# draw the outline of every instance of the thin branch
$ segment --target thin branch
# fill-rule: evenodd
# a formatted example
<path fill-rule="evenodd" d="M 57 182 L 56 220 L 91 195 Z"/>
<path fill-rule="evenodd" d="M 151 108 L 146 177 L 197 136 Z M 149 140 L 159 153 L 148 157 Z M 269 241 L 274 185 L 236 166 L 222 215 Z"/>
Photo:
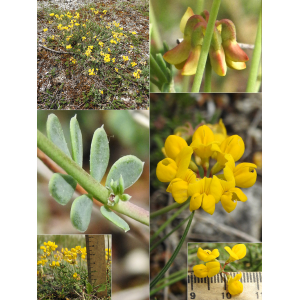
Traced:
<path fill-rule="evenodd" d="M 53 52 L 59 54 L 69 54 L 76 55 L 76 53 L 70 52 L 58 51 L 51 49 L 39 44 L 38 47 L 40 47 L 51 52 Z"/>

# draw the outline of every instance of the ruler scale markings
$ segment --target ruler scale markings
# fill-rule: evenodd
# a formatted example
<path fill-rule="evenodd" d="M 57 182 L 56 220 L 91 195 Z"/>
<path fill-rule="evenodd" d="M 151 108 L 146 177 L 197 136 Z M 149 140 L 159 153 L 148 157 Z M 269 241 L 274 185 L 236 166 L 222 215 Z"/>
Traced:
<path fill-rule="evenodd" d="M 193 292 L 193 281 L 191 277 L 191 289 Z"/>
<path fill-rule="evenodd" d="M 260 274 L 259 272 L 260 282 L 262 282 L 261 272 Z"/>
<path fill-rule="evenodd" d="M 201 283 L 203 283 L 203 278 L 200 279 Z"/>
<path fill-rule="evenodd" d="M 200 278 L 198 276 L 197 280 L 198 284 L 200 282 Z"/>
<path fill-rule="evenodd" d="M 208 286 L 208 290 L 210 290 L 210 281 L 208 277 L 207 276 L 208 281 L 207 279 Z"/>
<path fill-rule="evenodd" d="M 214 279 L 214 283 L 216 283 L 216 276 L 214 276 L 213 279 Z"/>
<path fill-rule="evenodd" d="M 256 282 L 256 276 L 254 276 L 258 274 L 256 273 L 254 273 L 253 276 L 253 281 Z"/>
<path fill-rule="evenodd" d="M 252 277 L 250 272 L 249 277 L 250 277 L 250 281 L 252 284 Z"/>
<path fill-rule="evenodd" d="M 188 275 L 188 283 L 190 283 L 190 276 L 192 275 Z"/>
<path fill-rule="evenodd" d="M 196 283 L 196 276 L 194 274 L 194 283 Z"/>
<path fill-rule="evenodd" d="M 249 282 L 249 277 L 248 273 L 246 273 L 247 281 L 248 284 Z"/>
<path fill-rule="evenodd" d="M 244 282 L 245 284 L 246 280 L 245 276 L 246 276 L 244 272 L 242 276 Z"/>
<path fill-rule="evenodd" d="M 258 273 L 256 272 L 257 286 L 257 290 L 259 290 L 259 286 Z"/>

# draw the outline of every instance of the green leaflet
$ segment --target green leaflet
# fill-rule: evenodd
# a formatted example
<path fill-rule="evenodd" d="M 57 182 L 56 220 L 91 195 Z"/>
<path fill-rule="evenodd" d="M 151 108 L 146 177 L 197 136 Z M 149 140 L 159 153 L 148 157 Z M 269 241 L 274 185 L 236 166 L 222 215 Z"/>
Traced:
<path fill-rule="evenodd" d="M 104 206 L 101 206 L 100 210 L 101 210 L 102 215 L 107 219 L 113 223 L 117 226 L 121 228 L 126 232 L 130 230 L 129 225 L 121 218 L 116 214 L 109 209 Z"/>
<path fill-rule="evenodd" d="M 46 129 L 48 138 L 59 148 L 67 155 L 71 157 L 65 138 L 63 132 L 60 122 L 56 115 L 52 114 L 51 113 L 48 117 L 46 125 Z"/>
<path fill-rule="evenodd" d="M 87 294 L 91 294 L 91 293 L 93 289 L 92 285 L 88 282 L 87 281 L 86 286 Z"/>
<path fill-rule="evenodd" d="M 82 167 L 83 156 L 83 152 L 82 135 L 79 124 L 75 115 L 72 119 L 71 117 L 70 126 L 70 133 L 72 149 L 72 156 L 74 161 L 81 167 Z"/>
<path fill-rule="evenodd" d="M 54 173 L 56 174 L 53 174 L 50 180 L 48 185 L 50 194 L 58 203 L 62 205 L 66 205 L 69 202 L 73 195 L 76 188 L 77 183 L 72 176 L 58 173 Z"/>
<path fill-rule="evenodd" d="M 107 137 L 107 135 L 102 124 L 102 127 L 97 129 L 94 133 L 91 146 L 90 161 L 90 172 L 91 176 L 99 182 L 101 181 L 104 175 L 107 168 L 110 153 L 109 150 L 109 143 Z"/>
<path fill-rule="evenodd" d="M 117 161 L 114 164 L 111 168 L 107 177 L 105 186 L 110 188 L 110 184 L 112 179 L 115 181 L 119 181 L 120 177 L 120 175 L 122 175 L 124 182 L 124 190 L 131 186 L 132 185 L 138 180 L 142 173 L 144 164 L 141 160 L 136 157 L 132 155 L 128 155 L 121 158 Z"/>
<path fill-rule="evenodd" d="M 104 283 L 102 284 L 101 284 L 99 288 L 98 287 L 97 292 L 105 291 L 106 287 L 106 284 Z"/>
<path fill-rule="evenodd" d="M 89 225 L 90 221 L 93 204 L 93 200 L 87 195 L 83 195 L 75 199 L 72 205 L 70 215 L 71 221 L 74 227 L 78 230 L 82 232 L 86 231 Z"/>

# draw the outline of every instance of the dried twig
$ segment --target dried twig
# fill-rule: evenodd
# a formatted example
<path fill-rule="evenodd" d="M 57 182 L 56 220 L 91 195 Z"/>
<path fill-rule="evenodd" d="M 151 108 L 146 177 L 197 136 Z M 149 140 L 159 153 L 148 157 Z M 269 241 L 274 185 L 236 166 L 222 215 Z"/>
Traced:
<path fill-rule="evenodd" d="M 51 49 L 39 44 L 38 47 L 40 47 L 51 52 L 53 52 L 59 54 L 69 54 L 76 55 L 76 53 L 70 52 L 58 51 Z"/>

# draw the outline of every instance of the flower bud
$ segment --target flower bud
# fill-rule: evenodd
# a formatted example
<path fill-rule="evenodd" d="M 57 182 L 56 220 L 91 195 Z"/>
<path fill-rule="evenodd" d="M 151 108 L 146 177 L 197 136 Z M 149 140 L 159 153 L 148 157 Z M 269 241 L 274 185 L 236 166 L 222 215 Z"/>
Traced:
<path fill-rule="evenodd" d="M 183 148 L 188 146 L 186 141 L 182 138 L 178 136 L 174 135 L 169 135 L 166 140 L 165 143 L 165 150 L 167 157 L 171 158 L 171 159 L 175 160 L 175 159 Z"/>
<path fill-rule="evenodd" d="M 246 53 L 241 49 L 236 40 L 236 31 L 234 23 L 230 20 L 226 19 L 224 19 L 218 22 L 217 21 L 217 25 L 221 24 L 222 26 L 221 34 L 222 38 L 222 44 L 225 52 L 229 59 L 234 62 L 244 62 L 249 60 L 249 59 Z"/>
<path fill-rule="evenodd" d="M 256 181 L 257 177 L 256 168 L 258 167 L 254 164 L 250 163 L 241 163 L 234 168 L 233 173 L 235 180 L 236 186 L 243 188 L 248 188 L 252 186 L 253 186 Z"/>
<path fill-rule="evenodd" d="M 184 30 L 187 22 L 190 17 L 194 15 L 194 12 L 193 11 L 189 6 L 186 11 L 181 20 L 180 25 L 180 30 L 183 34 L 184 32 Z"/>
<path fill-rule="evenodd" d="M 166 158 L 164 159 L 158 163 L 156 170 L 156 174 L 158 179 L 162 182 L 168 182 L 172 181 L 175 177 L 177 172 L 177 165 L 175 161 L 169 158 Z"/>

